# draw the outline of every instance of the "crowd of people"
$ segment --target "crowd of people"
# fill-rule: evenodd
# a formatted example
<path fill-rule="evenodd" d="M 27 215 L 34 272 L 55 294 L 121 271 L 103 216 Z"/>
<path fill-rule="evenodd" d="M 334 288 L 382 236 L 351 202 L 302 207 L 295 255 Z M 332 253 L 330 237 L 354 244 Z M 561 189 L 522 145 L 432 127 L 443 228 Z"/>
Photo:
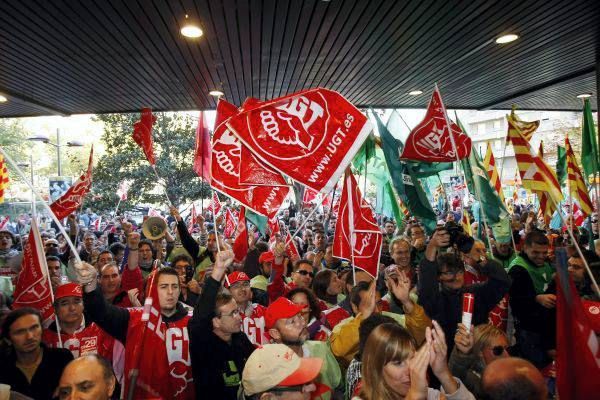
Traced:
<path fill-rule="evenodd" d="M 378 277 L 369 274 L 332 254 L 336 214 L 326 208 L 319 212 L 291 205 L 279 212 L 280 233 L 263 232 L 249 223 L 249 250 L 243 260 L 236 260 L 231 249 L 234 238 L 223 237 L 224 221 L 205 210 L 192 220 L 172 208 L 164 215 L 167 227 L 159 239 L 146 239 L 141 223 L 124 216 L 98 215 L 89 210 L 65 219 L 66 232 L 79 251 L 80 264 L 55 224 L 42 218 L 41 233 L 54 299 L 55 320 L 45 324 L 39 309 L 12 307 L 14 284 L 20 273 L 29 215 L 0 230 L 0 296 L 1 308 L 0 383 L 10 387 L 11 398 L 57 399 L 349 399 L 376 400 L 409 399 L 545 399 L 555 397 L 556 359 L 556 253 L 560 248 L 568 254 L 568 270 L 583 300 L 598 301 L 580 256 L 566 232 L 549 230 L 529 207 L 512 205 L 512 234 L 501 238 L 474 223 L 469 236 L 459 222 L 468 210 L 457 203 L 450 212 L 440 212 L 437 230 L 428 233 L 413 217 L 400 221 L 379 217 L 384 240 Z M 600 278 L 595 214 L 576 238 L 593 273 Z M 463 320 L 464 293 L 472 295 L 473 307 L 470 325 Z M 289 254 L 286 233 L 290 233 L 299 255 Z"/>

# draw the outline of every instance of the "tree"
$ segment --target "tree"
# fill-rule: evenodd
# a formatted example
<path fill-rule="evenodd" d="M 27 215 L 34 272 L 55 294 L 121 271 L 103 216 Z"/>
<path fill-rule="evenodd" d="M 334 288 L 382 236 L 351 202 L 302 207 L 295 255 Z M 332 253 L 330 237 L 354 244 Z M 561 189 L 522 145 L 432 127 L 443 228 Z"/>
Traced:
<path fill-rule="evenodd" d="M 157 185 L 157 179 L 142 151 L 132 139 L 133 124 L 139 119 L 140 114 L 104 114 L 95 117 L 105 125 L 102 141 L 106 148 L 106 153 L 99 160 L 94 170 L 92 193 L 86 202 L 92 208 L 102 211 L 113 211 L 119 198 L 115 194 L 120 182 L 127 179 L 132 182 L 126 203 L 121 205 L 119 209 L 130 209 L 134 204 L 145 203 L 167 205 L 162 185 Z M 195 135 L 195 121 L 190 116 L 179 113 L 156 113 L 157 120 L 153 128 L 154 151 L 156 159 L 156 168 L 171 201 L 175 206 L 201 198 L 207 198 L 210 194 L 209 186 L 201 182 L 193 170 Z"/>

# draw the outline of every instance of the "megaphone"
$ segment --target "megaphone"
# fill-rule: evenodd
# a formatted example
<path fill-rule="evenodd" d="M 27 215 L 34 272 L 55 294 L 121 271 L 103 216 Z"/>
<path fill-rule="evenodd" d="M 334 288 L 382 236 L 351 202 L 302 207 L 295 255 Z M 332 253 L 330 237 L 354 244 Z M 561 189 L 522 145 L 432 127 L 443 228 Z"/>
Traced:
<path fill-rule="evenodd" d="M 147 239 L 153 240 L 157 240 L 162 238 L 166 235 L 167 226 L 166 222 L 163 218 L 159 217 L 150 217 L 142 224 L 142 231 L 144 235 Z"/>

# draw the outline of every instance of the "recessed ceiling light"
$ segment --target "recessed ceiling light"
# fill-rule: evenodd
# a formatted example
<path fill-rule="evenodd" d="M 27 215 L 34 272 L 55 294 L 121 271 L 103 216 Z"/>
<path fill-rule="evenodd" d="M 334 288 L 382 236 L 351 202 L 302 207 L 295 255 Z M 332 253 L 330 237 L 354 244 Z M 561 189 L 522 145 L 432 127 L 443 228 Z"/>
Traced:
<path fill-rule="evenodd" d="M 504 44 L 512 42 L 518 39 L 519 37 L 518 35 L 514 34 L 507 34 L 499 37 L 495 40 L 497 44 Z"/>
<path fill-rule="evenodd" d="M 420 90 L 413 90 L 408 93 L 409 95 L 414 96 L 420 95 L 424 92 Z"/>
<path fill-rule="evenodd" d="M 579 98 L 588 98 L 592 96 L 592 93 L 582 93 L 584 94 L 580 94 L 575 97 Z"/>
<path fill-rule="evenodd" d="M 8 101 L 8 98 L 2 95 L 0 95 L 0 103 L 3 103 Z"/>
<path fill-rule="evenodd" d="M 195 23 L 191 20 L 190 20 L 188 15 L 186 13 L 184 24 L 182 28 L 180 29 L 180 33 L 184 36 L 190 38 L 197 38 L 202 36 L 203 32 L 201 28 Z"/>
<path fill-rule="evenodd" d="M 191 24 L 186 24 L 188 25 L 183 26 L 180 31 L 183 36 L 190 38 L 197 38 L 202 36 L 203 32 L 201 28 L 195 25 Z"/>
<path fill-rule="evenodd" d="M 217 90 L 213 90 L 209 92 L 209 95 L 217 97 L 223 96 L 225 94 L 221 91 Z"/>

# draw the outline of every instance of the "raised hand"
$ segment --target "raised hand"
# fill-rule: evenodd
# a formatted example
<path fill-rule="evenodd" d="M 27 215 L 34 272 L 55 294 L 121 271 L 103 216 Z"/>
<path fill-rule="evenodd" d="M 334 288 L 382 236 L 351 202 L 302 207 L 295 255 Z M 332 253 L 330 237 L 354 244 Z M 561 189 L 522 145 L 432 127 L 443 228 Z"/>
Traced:
<path fill-rule="evenodd" d="M 213 279 L 218 280 L 216 281 L 221 281 L 226 272 L 227 268 L 232 264 L 234 259 L 234 255 L 233 251 L 229 250 L 225 250 L 217 253 L 216 258 L 211 275 Z"/>
<path fill-rule="evenodd" d="M 97 284 L 97 277 L 98 273 L 96 268 L 92 265 L 88 263 L 84 262 L 78 263 L 76 262 L 74 266 L 75 271 L 78 283 L 83 286 L 86 292 L 91 292 L 96 288 Z"/>
<path fill-rule="evenodd" d="M 426 341 L 408 362 L 410 378 L 410 388 L 405 399 L 408 400 L 423 400 L 427 399 L 428 391 L 427 371 L 431 350 L 431 344 Z"/>
<path fill-rule="evenodd" d="M 474 342 L 474 338 L 473 334 L 474 328 L 472 325 L 470 331 L 467 330 L 465 326 L 461 323 L 459 323 L 454 339 L 456 348 L 463 354 L 468 354 L 471 352 Z"/>

